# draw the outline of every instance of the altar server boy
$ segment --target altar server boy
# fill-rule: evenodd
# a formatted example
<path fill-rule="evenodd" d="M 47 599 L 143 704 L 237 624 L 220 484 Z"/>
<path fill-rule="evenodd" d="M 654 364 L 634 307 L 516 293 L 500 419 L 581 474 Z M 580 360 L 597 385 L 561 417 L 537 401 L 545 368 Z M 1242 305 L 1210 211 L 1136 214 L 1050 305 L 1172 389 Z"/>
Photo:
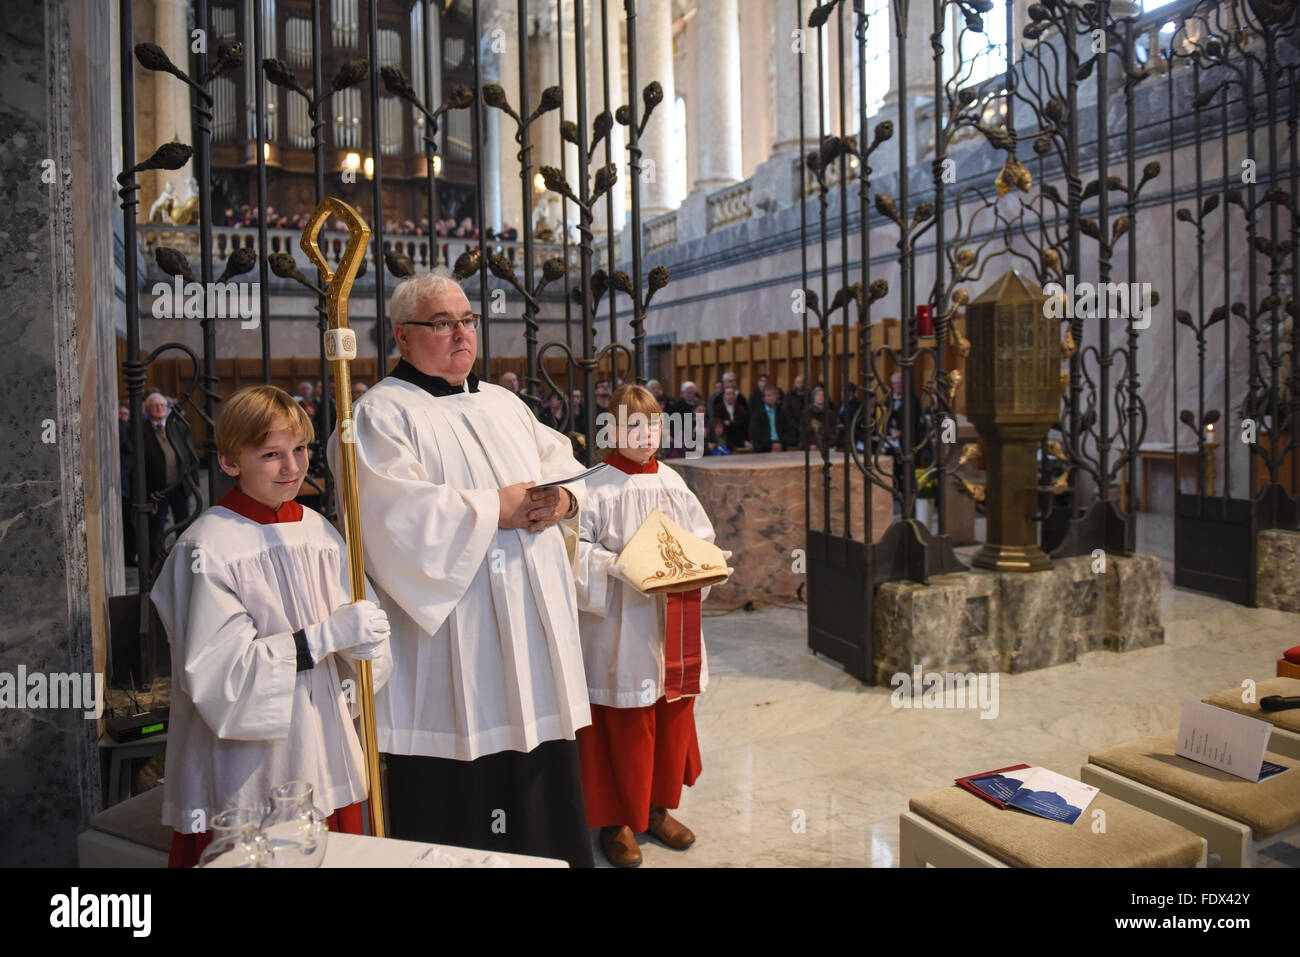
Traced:
<path fill-rule="evenodd" d="M 357 713 L 356 660 L 370 659 L 376 690 L 385 683 L 391 670 L 387 614 L 371 600 L 350 602 L 347 546 L 337 531 L 318 513 L 293 502 L 306 472 L 313 425 L 302 407 L 280 388 L 259 385 L 237 392 L 221 404 L 214 425 L 220 466 L 237 484 L 181 534 L 150 593 L 169 637 L 172 660 L 172 691 L 163 798 L 162 822 L 175 830 L 169 866 L 193 866 L 211 837 L 205 831 L 213 815 L 232 807 L 263 807 L 272 788 L 295 779 L 312 783 L 315 804 L 330 815 L 330 828 L 361 834 L 361 803 L 366 797 L 366 763 L 352 722 Z"/>
<path fill-rule="evenodd" d="M 693 785 L 702 769 L 693 713 L 694 698 L 707 684 L 707 663 L 700 634 L 700 605 L 707 589 L 649 597 L 623 578 L 617 557 L 655 508 L 700 538 L 713 543 L 715 534 L 707 514 L 680 476 L 657 458 L 662 432 L 659 403 L 645 387 L 625 384 L 614 393 L 609 404 L 611 423 L 625 422 L 627 427 L 602 430 L 602 435 L 616 436 L 617 447 L 603 460 L 609 467 L 586 481 L 587 498 L 580 514 L 579 572 L 577 579 L 580 631 L 593 723 L 577 732 L 588 825 L 601 828 L 601 849 L 615 866 L 636 867 L 643 860 L 634 834 L 647 831 L 671 848 L 685 850 L 696 836 L 667 812 L 678 806 L 683 785 Z M 666 661 L 666 647 L 675 648 L 699 648 L 699 655 Z"/>

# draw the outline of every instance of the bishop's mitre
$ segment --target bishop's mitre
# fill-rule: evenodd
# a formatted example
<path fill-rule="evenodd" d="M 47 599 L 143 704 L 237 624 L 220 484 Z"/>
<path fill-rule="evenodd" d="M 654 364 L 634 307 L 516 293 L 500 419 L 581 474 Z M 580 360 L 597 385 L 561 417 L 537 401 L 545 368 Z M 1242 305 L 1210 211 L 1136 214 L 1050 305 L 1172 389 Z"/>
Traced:
<path fill-rule="evenodd" d="M 715 545 L 691 533 L 673 521 L 659 509 L 654 509 L 618 556 L 617 563 L 624 566 L 623 576 L 642 592 L 649 595 L 668 594 L 701 588 L 720 583 L 730 576 L 732 569 L 727 567 L 724 552 Z"/>

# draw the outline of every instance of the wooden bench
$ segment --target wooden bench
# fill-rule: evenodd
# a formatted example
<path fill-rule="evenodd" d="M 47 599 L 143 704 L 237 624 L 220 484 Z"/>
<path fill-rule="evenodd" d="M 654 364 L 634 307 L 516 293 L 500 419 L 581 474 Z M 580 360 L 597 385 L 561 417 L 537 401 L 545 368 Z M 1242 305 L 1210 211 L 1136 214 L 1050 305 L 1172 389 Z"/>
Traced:
<path fill-rule="evenodd" d="M 1288 758 L 1300 760 L 1300 709 L 1285 710 L 1278 712 L 1265 712 L 1257 702 L 1270 695 L 1278 695 L 1286 697 L 1300 696 L 1300 679 L 1283 677 L 1257 682 L 1255 689 L 1255 703 L 1242 702 L 1242 688 L 1233 688 L 1202 698 L 1203 702 L 1270 723 L 1274 726 L 1269 745 L 1270 750 Z"/>
<path fill-rule="evenodd" d="M 1223 867 L 1253 867 L 1258 850 L 1300 834 L 1300 772 L 1295 761 L 1270 751 L 1266 759 L 1292 768 L 1264 782 L 1251 782 L 1175 754 L 1178 731 L 1172 730 L 1134 740 L 1090 755 L 1089 762 L 1081 770 L 1081 780 L 1119 799 L 1186 828 L 1207 839 L 1209 851 L 1219 855 Z"/>
<path fill-rule="evenodd" d="M 1107 793 L 1098 794 L 1074 824 L 1051 820 L 1012 808 L 1004 810 L 955 785 L 910 799 L 909 811 L 900 816 L 900 866 L 905 868 L 938 867 L 1125 867 L 1205 867 L 1207 852 L 1206 841 L 1191 831 L 1124 802 Z"/>

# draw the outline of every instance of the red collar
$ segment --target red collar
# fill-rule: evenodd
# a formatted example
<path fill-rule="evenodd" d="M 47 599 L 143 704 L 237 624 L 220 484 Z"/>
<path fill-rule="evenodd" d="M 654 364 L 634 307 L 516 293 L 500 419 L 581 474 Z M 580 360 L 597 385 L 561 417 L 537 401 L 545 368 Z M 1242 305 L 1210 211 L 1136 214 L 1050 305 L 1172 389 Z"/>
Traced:
<path fill-rule="evenodd" d="M 651 457 L 643 466 L 624 456 L 618 451 L 613 451 L 605 458 L 604 462 L 628 474 L 650 474 L 657 473 L 659 466 L 657 457 Z"/>
<path fill-rule="evenodd" d="M 281 504 L 278 509 L 273 509 L 247 495 L 235 486 L 229 490 L 217 504 L 261 524 L 271 524 L 301 521 L 303 514 L 303 507 L 295 501 L 291 500 Z"/>

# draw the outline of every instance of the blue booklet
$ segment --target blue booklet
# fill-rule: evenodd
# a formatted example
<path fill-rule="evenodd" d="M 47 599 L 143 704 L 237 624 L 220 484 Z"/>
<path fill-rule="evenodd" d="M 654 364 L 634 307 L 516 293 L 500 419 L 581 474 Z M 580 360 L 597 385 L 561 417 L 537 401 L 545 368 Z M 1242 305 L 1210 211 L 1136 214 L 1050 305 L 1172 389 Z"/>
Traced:
<path fill-rule="evenodd" d="M 1259 782 L 1288 770 L 1286 766 L 1263 760 L 1258 780 Z"/>
<path fill-rule="evenodd" d="M 1041 767 L 1025 767 L 1016 769 L 1007 769 L 984 776 L 962 779 L 1003 807 L 1014 807 L 1042 817 L 1073 824 L 1099 792 L 1096 788 Z"/>

